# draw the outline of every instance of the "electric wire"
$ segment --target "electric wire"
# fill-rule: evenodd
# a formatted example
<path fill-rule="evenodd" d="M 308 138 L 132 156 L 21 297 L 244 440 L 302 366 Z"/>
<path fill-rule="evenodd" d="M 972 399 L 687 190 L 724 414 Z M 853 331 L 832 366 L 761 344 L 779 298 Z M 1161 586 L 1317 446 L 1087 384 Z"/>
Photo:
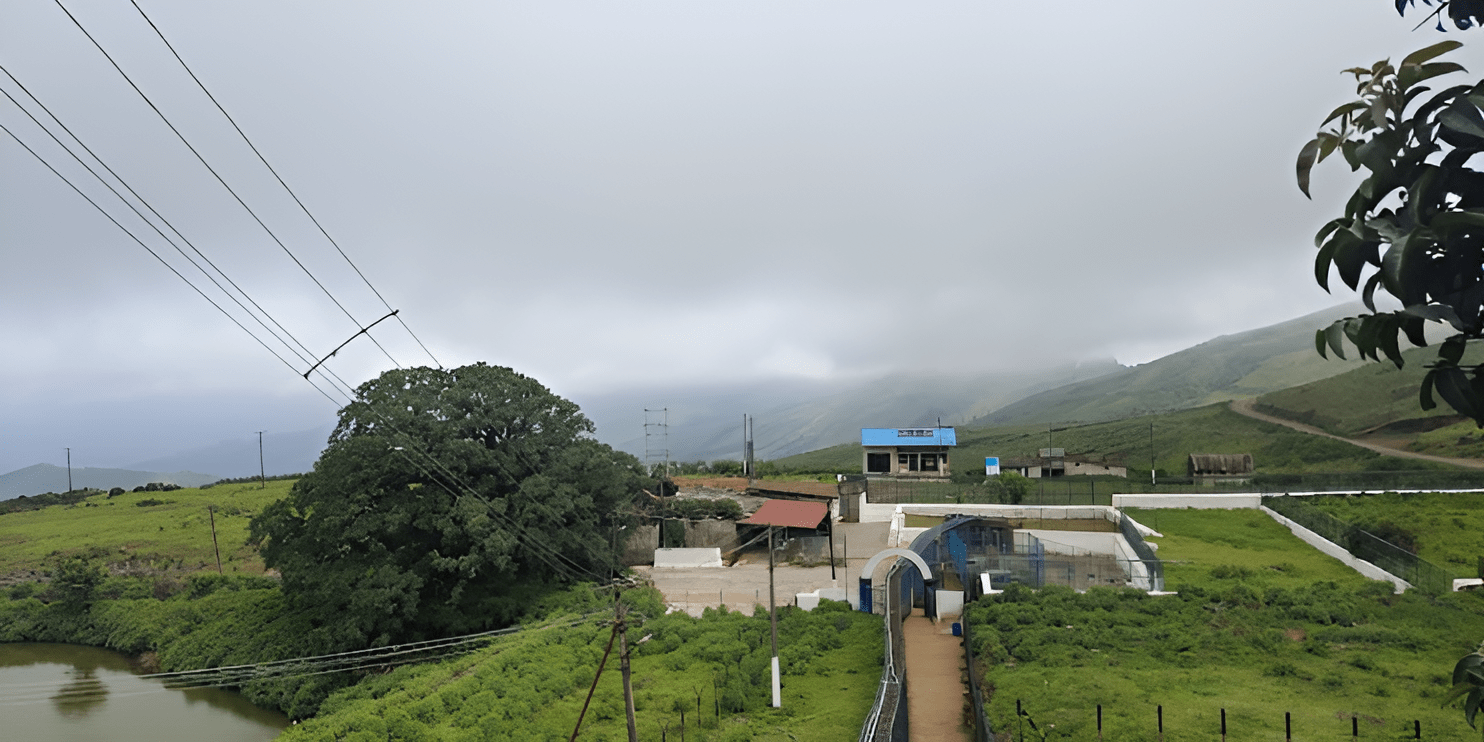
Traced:
<path fill-rule="evenodd" d="M 259 216 L 209 163 L 123 69 L 118 63 L 60 0 L 53 1 L 64 12 L 73 23 L 103 55 L 113 67 L 187 148 L 270 237 L 346 316 L 361 330 L 363 325 L 300 260 Z M 401 369 L 400 364 L 374 337 L 367 333 L 368 337 L 394 365 Z"/>
<path fill-rule="evenodd" d="M 0 70 L 38 106 L 127 191 L 189 247 L 285 335 L 307 353 L 309 349 L 301 342 L 201 251 L 88 146 L 6 68 L 0 64 Z M 270 334 L 307 364 L 313 362 L 283 339 L 229 291 L 209 272 L 204 269 L 116 189 L 7 91 L 0 87 L 0 92 L 111 192 L 187 260 Z"/>
<path fill-rule="evenodd" d="M 107 690 L 103 681 L 95 678 L 68 679 L 0 685 L 0 691 L 5 694 L 0 707 L 32 704 L 45 701 L 79 703 L 108 698 L 122 698 L 168 691 L 208 688 L 237 687 L 259 680 L 282 680 L 365 670 L 383 670 L 410 664 L 433 662 L 468 655 L 486 648 L 495 640 L 524 632 L 578 626 L 607 611 L 598 611 L 537 626 L 521 626 L 436 640 L 378 648 L 244 665 L 186 671 L 134 675 L 138 680 L 159 682 L 160 686 L 146 690 L 115 692 Z"/>
<path fill-rule="evenodd" d="M 193 283 L 131 231 L 116 219 L 75 184 L 48 162 L 1 122 L 0 128 L 24 149 L 60 178 L 106 218 L 117 226 L 158 261 L 183 281 L 225 316 L 261 345 L 292 371 L 294 366 L 229 312 Z M 314 387 L 333 403 L 339 404 L 336 400 L 317 386 Z"/>
<path fill-rule="evenodd" d="M 291 188 L 231 116 L 190 67 L 152 19 L 148 16 L 136 0 L 130 0 L 131 3 L 190 77 L 227 120 L 247 145 L 316 227 L 390 312 L 393 308 L 386 300 Z M 407 324 L 399 314 L 397 320 L 437 366 L 442 369 L 441 363 Z"/>

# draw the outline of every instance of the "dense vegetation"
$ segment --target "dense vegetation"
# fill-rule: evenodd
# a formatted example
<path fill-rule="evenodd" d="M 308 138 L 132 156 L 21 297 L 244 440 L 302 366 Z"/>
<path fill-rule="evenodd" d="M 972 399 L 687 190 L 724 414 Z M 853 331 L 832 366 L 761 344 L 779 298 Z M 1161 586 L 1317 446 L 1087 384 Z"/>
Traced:
<path fill-rule="evenodd" d="M 998 731 L 1017 730 L 1017 699 L 1042 730 L 1077 739 L 1094 737 L 1096 705 L 1102 706 L 1107 739 L 1153 738 L 1157 705 L 1163 705 L 1166 741 L 1205 740 L 1218 736 L 1220 711 L 1226 708 L 1232 739 L 1281 738 L 1285 712 L 1292 713 L 1296 739 L 1348 738 L 1351 715 L 1358 715 L 1363 738 L 1399 738 L 1420 719 L 1426 738 L 1465 738 L 1471 735 L 1457 711 L 1440 708 L 1454 662 L 1484 635 L 1484 598 L 1459 593 L 1435 600 L 1416 594 L 1393 595 L 1388 584 L 1368 581 L 1307 547 L 1261 513 L 1237 511 L 1159 511 L 1160 553 L 1168 562 L 1167 583 L 1179 596 L 1152 597 L 1136 590 L 1095 588 L 1082 595 L 1058 586 L 1032 591 L 1013 586 L 1001 595 L 980 600 L 967 610 L 977 656 L 984 660 L 991 717 Z M 1154 511 L 1142 516 L 1152 526 Z"/>
<path fill-rule="evenodd" d="M 637 459 L 591 439 L 593 425 L 575 405 L 512 369 L 475 364 L 454 369 L 413 368 L 389 371 L 357 388 L 355 400 L 339 411 L 339 422 L 313 471 L 297 481 L 287 497 L 266 506 L 252 521 L 251 532 L 268 566 L 283 573 L 285 595 L 318 626 L 333 627 L 345 647 L 375 646 L 497 628 L 519 616 L 529 598 L 578 579 L 606 578 L 617 572 L 619 528 L 633 522 L 632 505 L 643 488 L 653 486 Z"/>
<path fill-rule="evenodd" d="M 1480 560 L 1484 558 L 1484 531 L 1481 527 L 1480 514 L 1484 512 L 1484 493 L 1434 493 L 1412 494 L 1385 493 L 1365 496 L 1327 496 L 1310 498 L 1308 502 L 1346 522 L 1355 524 L 1384 539 L 1414 552 L 1424 559 L 1451 571 L 1454 577 L 1478 577 Z"/>
<path fill-rule="evenodd" d="M 687 740 L 792 740 L 801 742 L 854 739 L 874 696 L 882 660 L 881 618 L 850 611 L 844 604 L 826 602 L 812 613 L 789 608 L 780 612 L 779 631 L 784 692 L 782 709 L 769 708 L 769 623 L 765 610 L 752 615 L 710 610 L 700 619 L 679 612 L 664 616 L 653 592 L 638 597 L 638 608 L 655 616 L 630 632 L 636 712 L 641 739 L 660 739 L 662 728 L 679 740 L 683 714 Z M 333 695 L 320 716 L 284 733 L 283 742 L 346 740 L 465 740 L 485 742 L 564 739 L 570 735 L 611 632 L 605 623 L 525 631 L 468 658 L 438 664 L 403 668 Z M 582 740 L 623 740 L 625 724 L 616 646 L 603 672 L 582 726 Z"/>

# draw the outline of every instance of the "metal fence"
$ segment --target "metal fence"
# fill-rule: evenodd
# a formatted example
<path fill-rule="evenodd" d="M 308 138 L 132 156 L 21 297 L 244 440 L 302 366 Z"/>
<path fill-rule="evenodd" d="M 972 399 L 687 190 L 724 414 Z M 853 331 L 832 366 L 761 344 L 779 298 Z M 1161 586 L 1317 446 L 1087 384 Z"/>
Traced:
<path fill-rule="evenodd" d="M 995 734 L 988 716 L 980 684 L 981 670 L 979 661 L 974 652 L 971 623 L 965 615 L 961 621 L 968 690 L 970 697 L 974 737 L 974 742 L 994 742 Z"/>
<path fill-rule="evenodd" d="M 903 599 L 903 572 L 909 569 L 915 573 L 917 569 L 898 559 L 886 576 L 883 600 L 885 633 L 882 675 L 875 700 L 859 735 L 859 742 L 908 742 L 909 737 L 905 663 L 905 643 L 902 631 L 902 620 L 912 610 L 910 599 Z"/>
<path fill-rule="evenodd" d="M 1357 558 L 1371 563 L 1391 574 L 1404 580 L 1425 593 L 1439 595 L 1452 589 L 1452 573 L 1404 549 L 1295 497 L 1264 496 L 1262 504 L 1344 549 Z"/>
<path fill-rule="evenodd" d="M 1157 557 L 1153 549 L 1144 539 L 1142 535 L 1134 525 L 1132 519 L 1120 514 L 1118 525 L 1124 539 L 1134 551 L 1140 561 L 1139 566 L 1147 573 L 1149 581 L 1148 590 L 1164 591 L 1164 573 L 1162 561 Z M 1131 569 L 1131 577 L 1135 570 Z"/>

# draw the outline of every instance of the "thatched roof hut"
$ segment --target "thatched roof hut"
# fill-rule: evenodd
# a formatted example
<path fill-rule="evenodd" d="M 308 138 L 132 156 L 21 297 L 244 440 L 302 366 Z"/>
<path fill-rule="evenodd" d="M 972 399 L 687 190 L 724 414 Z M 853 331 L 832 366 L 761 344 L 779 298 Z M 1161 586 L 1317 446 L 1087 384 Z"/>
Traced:
<path fill-rule="evenodd" d="M 1250 475 L 1254 472 L 1253 457 L 1249 454 L 1190 454 L 1187 463 L 1188 476 L 1192 477 L 1213 476 L 1239 476 Z"/>

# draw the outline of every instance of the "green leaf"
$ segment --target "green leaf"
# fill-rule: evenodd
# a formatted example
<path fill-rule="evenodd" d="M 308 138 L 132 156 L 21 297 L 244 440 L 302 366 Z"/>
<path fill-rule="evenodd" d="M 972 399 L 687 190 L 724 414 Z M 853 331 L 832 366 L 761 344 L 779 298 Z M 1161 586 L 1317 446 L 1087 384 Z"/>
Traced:
<path fill-rule="evenodd" d="M 1454 40 L 1446 40 L 1420 49 L 1409 54 L 1401 61 L 1401 67 L 1407 67 L 1419 65 L 1463 46 L 1462 42 Z"/>
<path fill-rule="evenodd" d="M 1312 199 L 1310 192 L 1310 173 L 1317 160 L 1320 146 L 1319 140 L 1316 138 L 1305 144 L 1298 156 L 1296 167 L 1298 185 L 1302 193 L 1307 197 Z"/>
<path fill-rule="evenodd" d="M 1374 294 L 1376 289 L 1381 283 L 1382 274 L 1378 272 L 1373 274 L 1367 281 L 1363 290 L 1362 295 L 1363 303 L 1370 311 L 1375 312 Z"/>
<path fill-rule="evenodd" d="M 1404 361 L 1399 347 L 1398 336 L 1398 321 L 1395 315 L 1387 315 L 1386 327 L 1385 332 L 1380 335 L 1380 343 L 1387 358 L 1393 362 L 1398 369 L 1404 368 Z"/>
<path fill-rule="evenodd" d="M 1353 101 L 1342 105 L 1333 110 L 1324 120 L 1320 126 L 1322 127 L 1328 124 L 1335 119 L 1357 111 L 1365 109 L 1367 105 L 1364 101 Z"/>
<path fill-rule="evenodd" d="M 1316 233 L 1315 242 L 1315 247 L 1321 247 L 1327 237 L 1337 229 L 1349 223 L 1345 218 L 1338 218 L 1327 223 Z"/>
<path fill-rule="evenodd" d="M 1322 246 L 1316 256 L 1315 265 L 1315 275 L 1317 283 L 1327 292 L 1329 292 L 1328 281 L 1330 266 L 1333 260 L 1337 240 L 1333 238 Z"/>
<path fill-rule="evenodd" d="M 1436 370 L 1429 370 L 1424 376 L 1420 386 L 1419 397 L 1419 404 L 1422 410 L 1427 411 L 1435 409 L 1437 405 L 1433 397 L 1434 379 L 1436 374 Z"/>
<path fill-rule="evenodd" d="M 1398 75 L 1399 85 L 1405 90 L 1420 82 L 1442 75 L 1457 72 L 1466 72 L 1464 66 L 1451 62 L 1432 63 L 1416 67 L 1404 67 Z"/>
<path fill-rule="evenodd" d="M 1451 130 L 1482 138 L 1484 138 L 1484 128 L 1464 111 L 1455 106 L 1451 105 L 1438 114 L 1438 122 L 1443 126 Z M 1474 111 L 1477 117 L 1477 110 Z"/>
<path fill-rule="evenodd" d="M 1464 339 L 1458 336 L 1453 336 L 1444 341 L 1438 352 L 1438 358 L 1449 366 L 1456 366 L 1461 359 L 1465 350 L 1466 346 Z"/>
<path fill-rule="evenodd" d="M 1457 412 L 1477 421 L 1480 419 L 1480 401 L 1469 382 L 1464 371 L 1456 367 L 1433 368 L 1436 375 L 1433 385 L 1438 394 Z"/>
<path fill-rule="evenodd" d="M 1316 330 L 1315 337 L 1315 345 L 1317 353 L 1323 358 L 1328 358 L 1327 352 L 1326 333 L 1324 329 Z"/>
<path fill-rule="evenodd" d="M 1327 343 L 1331 350 L 1342 360 L 1347 358 L 1344 352 L 1343 343 L 1345 336 L 1344 329 L 1345 321 L 1341 320 L 1330 325 L 1325 331 L 1325 338 Z"/>

